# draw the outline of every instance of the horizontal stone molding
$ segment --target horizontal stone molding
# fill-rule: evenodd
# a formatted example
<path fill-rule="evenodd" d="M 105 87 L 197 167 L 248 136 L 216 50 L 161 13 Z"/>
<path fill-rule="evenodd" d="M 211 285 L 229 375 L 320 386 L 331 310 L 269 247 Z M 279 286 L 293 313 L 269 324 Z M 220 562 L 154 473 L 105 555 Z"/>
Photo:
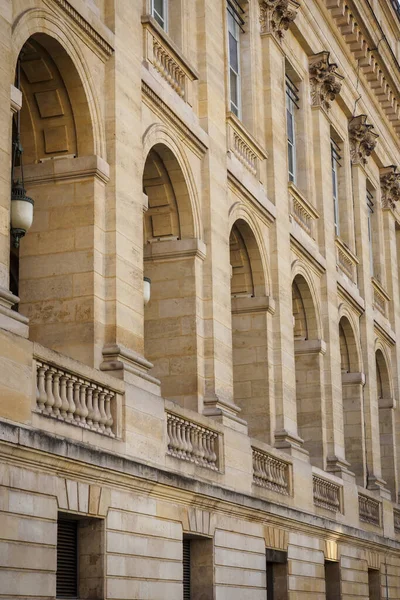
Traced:
<path fill-rule="evenodd" d="M 321 339 L 315 339 L 313 340 L 295 340 L 294 343 L 295 354 L 326 354 L 326 342 Z"/>
<path fill-rule="evenodd" d="M 337 259 L 337 264 L 340 269 L 344 274 L 348 276 L 350 280 L 355 284 L 357 280 L 357 266 L 359 263 L 358 259 L 342 240 L 337 236 L 335 241 L 336 245 Z"/>
<path fill-rule="evenodd" d="M 292 479 L 291 472 L 292 464 L 271 454 L 252 446 L 253 462 L 253 483 L 258 486 L 271 490 L 284 495 L 292 495 Z"/>
<path fill-rule="evenodd" d="M 154 240 L 144 246 L 144 261 L 164 261 L 180 259 L 193 257 L 197 257 L 203 260 L 205 259 L 207 250 L 206 245 L 202 240 L 195 238 L 186 238 L 188 239 L 160 240 Z"/>
<path fill-rule="evenodd" d="M 219 442 L 220 434 L 216 431 L 173 413 L 167 411 L 167 429 L 168 443 L 167 454 L 179 459 L 184 460 L 215 471 L 219 471 Z"/>
<path fill-rule="evenodd" d="M 24 166 L 24 179 L 26 184 L 30 187 L 53 181 L 71 180 L 79 180 L 85 178 L 95 177 L 104 183 L 108 183 L 109 179 L 109 164 L 98 155 L 76 157 L 66 156 L 44 159 L 36 164 L 29 164 Z"/>
<path fill-rule="evenodd" d="M 275 309 L 275 304 L 274 300 L 270 297 L 266 296 L 244 296 L 240 297 L 231 297 L 231 310 L 232 314 L 242 314 L 259 313 L 268 312 L 274 315 Z"/>
<path fill-rule="evenodd" d="M 311 238 L 315 239 L 315 222 L 319 217 L 319 213 L 305 198 L 298 189 L 293 182 L 289 182 L 288 187 L 290 199 L 290 203 L 291 217 Z"/>
<path fill-rule="evenodd" d="M 146 14 L 142 19 L 144 38 L 144 57 L 181 98 L 192 107 L 193 105 L 193 82 L 199 79 L 198 73 L 191 67 L 186 59 L 181 52 L 169 38 L 152 16 Z"/>
<path fill-rule="evenodd" d="M 228 151 L 231 151 L 246 168 L 256 177 L 260 178 L 260 163 L 268 158 L 268 154 L 246 129 L 241 122 L 233 113 L 229 112 L 226 119 L 227 129 L 227 139 Z"/>
<path fill-rule="evenodd" d="M 342 372 L 342 385 L 364 385 L 366 381 L 366 377 L 364 373 L 360 372 Z"/>
<path fill-rule="evenodd" d="M 342 486 L 315 474 L 313 476 L 313 500 L 315 505 L 334 512 L 343 512 L 342 505 L 343 505 L 342 498 Z"/>
<path fill-rule="evenodd" d="M 359 511 L 359 517 L 360 521 L 366 522 L 379 527 L 381 526 L 381 503 L 377 500 L 368 496 L 359 493 L 358 497 Z"/>
<path fill-rule="evenodd" d="M 116 437 L 120 434 L 121 406 L 121 398 L 124 391 L 124 385 L 100 372 L 85 366 L 76 361 L 38 345 L 34 344 L 34 359 L 36 375 L 36 411 L 42 415 L 48 417 L 111 437 Z"/>

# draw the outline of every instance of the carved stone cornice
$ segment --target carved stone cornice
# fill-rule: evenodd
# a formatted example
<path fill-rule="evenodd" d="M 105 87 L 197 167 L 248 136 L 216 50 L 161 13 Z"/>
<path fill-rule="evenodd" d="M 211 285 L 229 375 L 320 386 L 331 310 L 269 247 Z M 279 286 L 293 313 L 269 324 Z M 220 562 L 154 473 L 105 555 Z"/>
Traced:
<path fill-rule="evenodd" d="M 260 14 L 261 34 L 265 34 L 272 33 L 280 40 L 284 37 L 284 33 L 289 27 L 296 17 L 300 4 L 294 0 L 259 0 L 260 6 Z"/>
<path fill-rule="evenodd" d="M 330 51 L 323 51 L 309 58 L 309 66 L 311 90 L 311 95 L 312 105 L 329 110 L 333 101 L 335 100 L 336 96 L 340 91 L 344 77 L 337 72 L 337 64 L 329 62 Z"/>
<path fill-rule="evenodd" d="M 400 200 L 400 173 L 395 165 L 391 165 L 381 169 L 380 172 L 381 198 L 382 207 L 395 209 L 395 203 Z"/>
<path fill-rule="evenodd" d="M 367 123 L 367 115 L 361 114 L 351 119 L 349 123 L 349 136 L 351 160 L 353 164 L 360 164 L 364 165 L 367 163 L 367 159 L 371 154 L 376 146 L 378 135 L 373 131 L 374 127 L 372 124 Z"/>

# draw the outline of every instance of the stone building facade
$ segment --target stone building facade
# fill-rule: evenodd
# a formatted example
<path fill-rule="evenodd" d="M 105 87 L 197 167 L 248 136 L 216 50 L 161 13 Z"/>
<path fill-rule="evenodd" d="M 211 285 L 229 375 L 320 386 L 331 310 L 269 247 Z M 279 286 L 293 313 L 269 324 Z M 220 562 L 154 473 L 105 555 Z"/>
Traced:
<path fill-rule="evenodd" d="M 393 0 L 31 0 L 1 0 L 0 15 L 0 597 L 41 600 L 58 597 L 98 600 L 277 600 L 400 599 L 399 411 L 400 255 L 400 10 Z M 33 205 L 15 198 L 17 181 L 34 200 L 33 223 L 18 243 L 18 212 Z"/>

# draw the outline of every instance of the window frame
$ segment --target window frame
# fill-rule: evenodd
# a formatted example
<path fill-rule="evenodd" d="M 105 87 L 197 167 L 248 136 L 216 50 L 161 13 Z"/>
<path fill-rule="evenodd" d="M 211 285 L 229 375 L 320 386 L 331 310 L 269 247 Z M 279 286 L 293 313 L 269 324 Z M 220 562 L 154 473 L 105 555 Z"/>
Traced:
<path fill-rule="evenodd" d="M 161 0 L 162 2 L 163 15 L 160 15 L 155 8 L 155 0 L 151 0 L 151 15 L 165 32 L 168 33 L 168 0 Z"/>
<path fill-rule="evenodd" d="M 297 166 L 296 121 L 296 109 L 299 110 L 299 90 L 290 77 L 286 73 L 285 78 L 285 94 L 286 116 L 287 153 L 288 165 L 288 180 L 296 185 L 297 179 Z M 289 123 L 293 124 L 289 132 Z M 291 117 L 289 120 L 289 114 Z"/>
<path fill-rule="evenodd" d="M 367 188 L 366 193 L 367 212 L 368 234 L 369 247 L 370 269 L 370 273 L 371 277 L 375 277 L 374 258 L 373 229 L 373 223 L 374 205 L 375 207 L 373 192 Z"/>
<path fill-rule="evenodd" d="M 243 30 L 242 26 L 244 23 L 239 14 L 237 9 L 233 5 L 231 1 L 227 0 L 226 9 L 227 43 L 228 73 L 229 105 L 229 111 L 233 113 L 238 119 L 242 120 L 242 101 L 241 78 L 241 57 L 240 34 Z M 232 65 L 230 47 L 230 36 L 236 43 L 237 65 L 237 69 L 236 71 Z M 233 98 L 231 80 L 231 74 L 233 74 L 235 78 L 235 89 L 237 100 L 237 104 L 234 103 Z M 237 2 L 234 3 L 239 6 Z"/>
<path fill-rule="evenodd" d="M 334 213 L 334 219 L 335 233 L 337 237 L 340 237 L 340 215 L 339 202 L 340 198 L 339 191 L 339 169 L 341 166 L 340 161 L 342 157 L 341 157 L 339 144 L 331 137 L 330 139 L 331 157 L 331 165 L 332 187 L 332 193 Z"/>

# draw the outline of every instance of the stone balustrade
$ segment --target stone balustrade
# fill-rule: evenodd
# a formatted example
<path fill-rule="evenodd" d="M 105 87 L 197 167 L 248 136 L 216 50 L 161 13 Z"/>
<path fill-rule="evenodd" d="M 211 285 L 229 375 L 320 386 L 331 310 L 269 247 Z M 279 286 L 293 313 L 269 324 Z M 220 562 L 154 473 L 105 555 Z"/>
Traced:
<path fill-rule="evenodd" d="M 54 359 L 58 354 L 47 350 L 47 354 L 54 355 L 53 360 L 44 359 L 41 355 L 35 355 L 36 373 L 36 413 L 110 437 L 116 437 L 117 427 L 116 420 L 118 391 L 110 386 L 101 384 L 85 374 L 81 371 L 93 371 L 94 375 L 96 370 L 85 367 L 81 369 L 71 369 L 65 366 L 63 362 L 76 362 L 58 355 L 60 360 Z M 104 374 L 99 374 L 99 379 L 104 378 Z"/>
<path fill-rule="evenodd" d="M 390 298 L 380 283 L 376 278 L 372 278 L 373 296 L 373 304 L 375 309 L 378 310 L 385 318 L 387 315 L 387 303 L 390 299 Z"/>
<path fill-rule="evenodd" d="M 398 509 L 393 509 L 394 523 L 394 529 L 396 533 L 400 533 L 400 510 Z"/>
<path fill-rule="evenodd" d="M 341 486 L 316 475 L 313 475 L 313 499 L 315 505 L 334 512 L 341 512 Z"/>
<path fill-rule="evenodd" d="M 357 266 L 359 262 L 357 258 L 340 238 L 336 238 L 337 264 L 340 269 L 352 282 L 357 283 Z"/>
<path fill-rule="evenodd" d="M 194 463 L 195 464 L 215 471 L 219 470 L 219 433 L 175 414 L 167 412 L 168 454 L 176 458 Z"/>
<path fill-rule="evenodd" d="M 289 186 L 289 191 L 291 202 L 291 217 L 311 238 L 315 239 L 315 222 L 319 217 L 319 213 L 314 208 L 303 196 L 294 184 L 290 181 Z"/>
<path fill-rule="evenodd" d="M 268 453 L 253 447 L 252 449 L 253 457 L 253 482 L 257 485 L 285 495 L 291 495 L 291 489 L 290 464 L 289 463 Z"/>
<path fill-rule="evenodd" d="M 267 153 L 247 131 L 237 117 L 232 113 L 228 113 L 227 118 L 227 138 L 228 150 L 233 153 L 236 157 L 252 174 L 258 178 L 260 177 L 260 165 L 267 157 Z"/>
<path fill-rule="evenodd" d="M 378 501 L 362 494 L 358 494 L 359 512 L 359 516 L 360 520 L 377 526 L 381 526 L 381 503 Z"/>
<path fill-rule="evenodd" d="M 193 107 L 193 82 L 198 79 L 198 75 L 189 65 L 187 61 L 180 51 L 165 34 L 153 18 L 149 16 L 144 16 L 142 20 L 144 30 L 145 42 L 145 58 L 182 99 Z"/>

